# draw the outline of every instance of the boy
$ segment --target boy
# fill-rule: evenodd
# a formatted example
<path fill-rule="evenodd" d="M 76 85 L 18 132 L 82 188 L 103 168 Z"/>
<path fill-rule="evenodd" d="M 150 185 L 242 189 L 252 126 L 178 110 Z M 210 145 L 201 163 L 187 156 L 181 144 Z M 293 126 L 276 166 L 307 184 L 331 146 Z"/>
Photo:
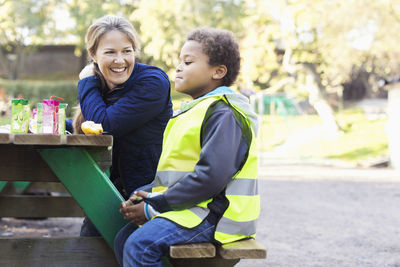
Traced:
<path fill-rule="evenodd" d="M 190 95 L 194 100 L 183 105 L 179 111 L 169 122 L 164 133 L 163 150 L 158 166 L 156 176 L 152 184 L 143 188 L 127 201 L 121 204 L 121 213 L 131 222 L 120 231 L 115 240 L 115 251 L 118 262 L 124 266 L 161 266 L 161 257 L 168 255 L 169 247 L 174 244 L 206 242 L 226 243 L 255 236 L 255 222 L 259 215 L 259 197 L 257 187 L 257 165 L 255 132 L 257 132 L 257 119 L 249 106 L 247 98 L 234 92 L 228 87 L 236 80 L 240 67 L 240 56 L 238 46 L 231 32 L 207 28 L 199 28 L 189 34 L 180 54 L 180 62 L 176 69 L 175 90 Z M 137 204 L 132 204 L 141 199 L 145 200 Z"/>

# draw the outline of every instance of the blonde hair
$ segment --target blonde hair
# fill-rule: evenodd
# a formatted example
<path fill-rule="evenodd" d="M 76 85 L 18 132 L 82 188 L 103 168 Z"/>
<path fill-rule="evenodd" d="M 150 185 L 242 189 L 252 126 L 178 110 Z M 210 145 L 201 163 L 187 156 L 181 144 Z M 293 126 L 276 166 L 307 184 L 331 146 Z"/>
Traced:
<path fill-rule="evenodd" d="M 122 17 L 113 15 L 106 15 L 96 20 L 88 29 L 86 36 L 86 45 L 87 51 L 89 56 L 94 56 L 101 38 L 104 34 L 113 30 L 117 30 L 125 34 L 131 42 L 134 51 L 136 56 L 140 53 L 140 44 L 139 40 L 138 35 L 132 24 L 126 19 Z"/>
<path fill-rule="evenodd" d="M 88 53 L 89 61 L 93 62 L 92 58 L 96 53 L 101 37 L 108 32 L 115 30 L 119 31 L 125 34 L 132 44 L 133 49 L 136 57 L 140 52 L 140 44 L 139 40 L 138 35 L 132 24 L 125 18 L 113 15 L 106 15 L 96 20 L 88 29 L 86 36 L 86 48 Z M 79 104 L 75 111 L 73 121 L 74 134 L 83 134 L 81 129 L 81 125 L 85 120 L 82 113 Z M 94 63 L 95 68 L 94 69 L 95 75 L 100 78 L 101 84 L 100 91 L 102 95 L 107 91 L 105 79 L 98 66 L 97 63 Z"/>

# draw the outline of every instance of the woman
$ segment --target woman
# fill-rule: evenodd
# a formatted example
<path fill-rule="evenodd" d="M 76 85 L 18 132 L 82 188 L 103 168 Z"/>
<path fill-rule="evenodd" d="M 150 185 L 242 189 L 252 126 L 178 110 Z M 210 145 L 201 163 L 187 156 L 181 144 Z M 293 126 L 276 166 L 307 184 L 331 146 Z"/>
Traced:
<path fill-rule="evenodd" d="M 80 80 L 78 84 L 78 99 L 80 103 L 81 115 L 76 118 L 74 124 L 76 133 L 82 121 L 89 120 L 102 124 L 104 131 L 114 136 L 112 163 L 110 179 L 125 198 L 139 187 L 149 183 L 153 180 L 161 152 L 163 133 L 166 125 L 172 114 L 172 105 L 170 97 L 170 85 L 168 76 L 159 68 L 135 62 L 135 55 L 139 54 L 140 46 L 137 34 L 133 26 L 124 18 L 112 15 L 107 15 L 97 20 L 89 27 L 86 37 L 87 50 L 91 63 L 82 70 L 79 76 Z M 86 217 L 81 230 L 81 236 L 88 236 L 99 235 L 96 229 Z"/>

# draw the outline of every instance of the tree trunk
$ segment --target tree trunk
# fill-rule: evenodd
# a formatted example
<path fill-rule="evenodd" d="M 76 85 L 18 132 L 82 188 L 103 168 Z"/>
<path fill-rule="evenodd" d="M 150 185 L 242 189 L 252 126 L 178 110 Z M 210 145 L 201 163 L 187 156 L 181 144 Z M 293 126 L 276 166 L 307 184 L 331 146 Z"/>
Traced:
<path fill-rule="evenodd" d="M 323 96 L 324 86 L 322 85 L 320 76 L 316 70 L 315 64 L 306 62 L 304 63 L 294 64 L 291 62 L 292 56 L 292 50 L 289 46 L 285 51 L 282 64 L 284 68 L 289 74 L 294 75 L 301 69 L 305 70 L 306 76 L 306 88 L 309 94 L 309 101 L 321 119 L 326 133 L 328 137 L 334 139 L 338 137 L 339 132 L 339 128 L 334 116 L 334 112 Z"/>
<path fill-rule="evenodd" d="M 334 139 L 338 137 L 339 132 L 339 128 L 334 116 L 334 112 L 330 106 L 324 98 L 322 93 L 323 89 L 323 85 L 321 83 L 320 77 L 316 70 L 315 65 L 310 63 L 302 63 L 306 71 L 306 87 L 309 94 L 309 101 L 316 111 L 322 120 L 323 126 L 327 133 L 328 137 Z"/>
<path fill-rule="evenodd" d="M 8 59 L 3 51 L 3 50 L 0 46 L 0 64 L 4 71 L 7 75 L 8 76 L 10 76 L 10 64 L 9 59 Z"/>

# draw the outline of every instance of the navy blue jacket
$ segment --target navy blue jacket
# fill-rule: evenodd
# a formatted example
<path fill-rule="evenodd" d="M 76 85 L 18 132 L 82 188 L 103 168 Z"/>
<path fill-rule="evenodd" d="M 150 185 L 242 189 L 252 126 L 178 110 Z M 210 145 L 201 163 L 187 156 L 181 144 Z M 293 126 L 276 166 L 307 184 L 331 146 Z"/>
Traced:
<path fill-rule="evenodd" d="M 113 135 L 113 152 L 111 174 L 110 178 L 120 191 L 124 190 L 128 196 L 137 188 L 149 183 L 153 180 L 162 148 L 163 132 L 172 114 L 172 105 L 170 95 L 170 83 L 167 74 L 159 68 L 139 63 L 135 63 L 132 74 L 126 82 L 102 96 L 100 90 L 100 80 L 95 76 L 91 76 L 78 81 L 78 98 L 84 118 L 102 124 L 105 133 Z"/>

